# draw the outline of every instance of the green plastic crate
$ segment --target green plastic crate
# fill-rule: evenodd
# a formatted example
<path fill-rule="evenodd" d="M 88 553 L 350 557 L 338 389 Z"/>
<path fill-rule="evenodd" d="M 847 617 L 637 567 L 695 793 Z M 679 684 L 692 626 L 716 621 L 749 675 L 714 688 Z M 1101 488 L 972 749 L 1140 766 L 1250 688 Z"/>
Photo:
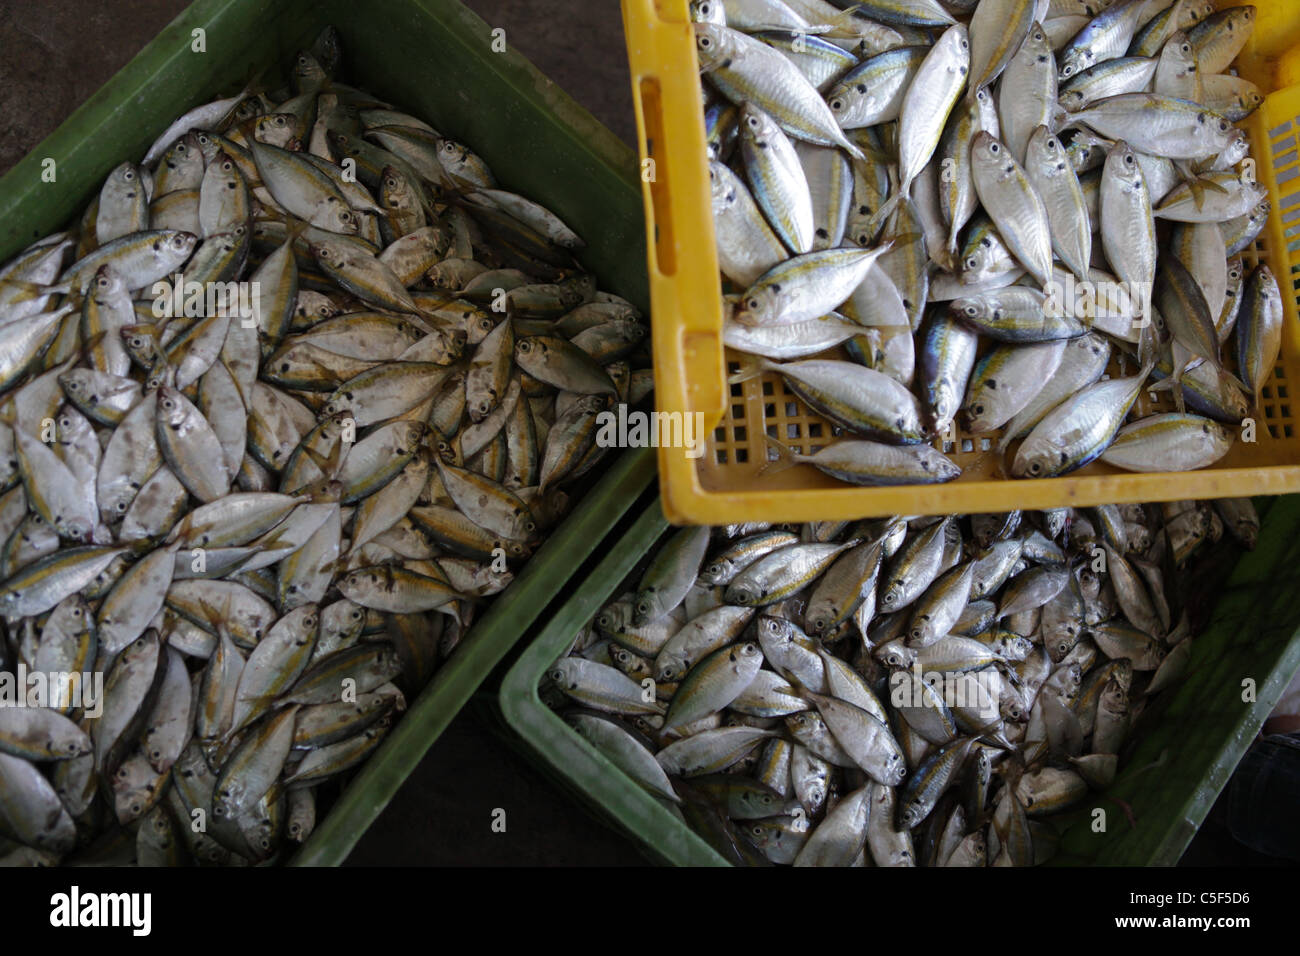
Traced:
<path fill-rule="evenodd" d="M 1283 690 L 1300 666 L 1300 495 L 1264 502 L 1264 522 L 1256 550 L 1243 555 L 1223 584 L 1222 593 L 1203 632 L 1196 637 L 1183 684 L 1151 705 L 1153 715 L 1137 748 L 1106 794 L 1095 795 L 1066 821 L 1056 864 L 1170 866 L 1177 862 Z M 518 657 L 502 681 L 497 703 L 503 719 L 522 749 L 599 816 L 631 836 L 651 859 L 675 865 L 726 865 L 726 861 L 672 811 L 620 771 L 540 700 L 537 687 L 546 669 L 567 650 L 578 630 L 618 593 L 625 579 L 670 529 L 657 499 L 638 519 Z M 1106 832 L 1093 832 L 1091 809 L 1106 809 Z M 1245 680 L 1253 681 L 1254 702 L 1242 700 Z"/>
<path fill-rule="evenodd" d="M 329 23 L 342 37 L 348 80 L 445 130 L 484 157 L 502 184 L 550 207 L 588 241 L 581 262 L 599 277 L 601 287 L 620 294 L 647 311 L 643 222 L 635 153 L 515 51 L 492 52 L 492 28 L 455 0 L 199 0 L 170 24 L 139 54 L 0 181 L 0 262 L 40 237 L 64 227 L 94 197 L 107 173 L 125 159 L 137 160 L 171 120 L 193 106 L 234 91 L 261 70 L 273 77 Z M 479 620 L 373 756 L 355 775 L 292 862 L 305 865 L 338 865 L 473 692 L 654 478 L 653 454 L 642 450 L 621 454 Z M 43 160 L 55 159 L 56 182 L 42 181 Z M 192 52 L 193 31 L 203 29 L 206 53 Z"/>

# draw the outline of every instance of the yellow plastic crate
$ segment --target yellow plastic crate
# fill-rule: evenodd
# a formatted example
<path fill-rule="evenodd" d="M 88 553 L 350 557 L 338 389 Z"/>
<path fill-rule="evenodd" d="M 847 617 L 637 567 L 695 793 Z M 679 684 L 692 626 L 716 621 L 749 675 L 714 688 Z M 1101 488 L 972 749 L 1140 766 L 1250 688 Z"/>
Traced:
<path fill-rule="evenodd" d="M 807 454 L 829 443 L 833 426 L 787 391 L 779 376 L 768 374 L 734 386 L 726 381 L 739 362 L 722 346 L 721 290 L 711 210 L 699 78 L 687 0 L 622 0 L 641 155 L 648 267 L 652 300 L 656 398 L 659 411 L 701 413 L 710 435 L 703 456 L 692 459 L 683 448 L 661 447 L 658 452 L 663 509 L 671 522 L 681 524 L 718 524 L 748 521 L 799 522 L 897 514 L 972 513 L 1118 503 L 1300 492 L 1300 35 L 1299 0 L 1258 0 L 1255 34 L 1237 61 L 1238 71 L 1270 94 L 1244 125 L 1252 141 L 1258 179 L 1268 189 L 1273 209 L 1257 247 L 1242 254 L 1248 266 L 1266 259 L 1284 291 L 1285 322 L 1281 357 L 1264 393 L 1254 443 L 1239 442 L 1213 467 L 1192 472 L 1133 474 L 1098 461 L 1064 478 L 1022 480 L 997 477 L 997 432 L 969 437 L 956 427 L 955 441 L 934 443 L 964 469 L 961 477 L 949 484 L 864 488 L 842 484 L 807 465 L 760 476 L 768 457 L 765 432 Z M 1146 395 L 1138 402 L 1141 413 L 1172 410 L 1170 397 Z"/>

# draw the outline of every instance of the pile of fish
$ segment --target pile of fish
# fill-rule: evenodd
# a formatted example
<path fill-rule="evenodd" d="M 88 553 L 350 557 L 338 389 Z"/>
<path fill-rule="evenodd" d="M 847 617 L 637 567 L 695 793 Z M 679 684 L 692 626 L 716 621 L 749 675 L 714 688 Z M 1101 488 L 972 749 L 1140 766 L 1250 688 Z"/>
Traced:
<path fill-rule="evenodd" d="M 691 8 L 702 77 L 712 199 L 733 383 L 773 372 L 842 437 L 805 456 L 771 438 L 769 470 L 807 463 L 844 482 L 869 485 L 952 481 L 961 469 L 937 449 L 956 443 L 957 433 L 997 438 L 1003 471 L 1016 478 L 1058 477 L 1099 459 L 1127 471 L 1176 471 L 1205 467 L 1225 456 L 1271 374 L 1281 346 L 1282 299 L 1269 267 L 1242 261 L 1269 217 L 1266 190 L 1256 182 L 1246 134 L 1234 126 L 1264 101 L 1254 84 L 1227 72 L 1254 28 L 1254 7 L 1215 8 L 1204 0 L 752 0 L 693 0 Z M 1135 411 L 1135 401 L 1148 389 L 1166 400 L 1152 415 Z"/>
<path fill-rule="evenodd" d="M 498 186 L 486 164 L 466 146 L 338 79 L 339 41 L 331 29 L 293 62 L 288 89 L 252 91 L 195 108 L 174 122 L 141 161 L 118 166 L 75 228 L 40 241 L 0 268 L 0 704 L 0 862 L 263 862 L 312 832 L 318 788 L 366 759 L 491 596 L 500 591 L 569 507 L 567 489 L 602 458 L 595 417 L 613 401 L 637 402 L 650 391 L 639 311 L 619 297 L 600 293 L 572 256 L 583 243 L 548 209 Z M 85 675 L 78 692 L 54 696 L 60 674 Z"/>
<path fill-rule="evenodd" d="M 674 530 L 548 672 L 539 692 L 593 746 L 735 864 L 930 866 L 1034 865 L 1052 856 L 1059 835 L 1050 816 L 1086 802 L 1110 784 L 1135 724 L 1153 696 L 1177 684 L 1186 666 L 1201 614 L 1190 575 L 1201 566 L 1220 572 L 1225 555 L 1210 546 L 1228 533 L 1245 548 L 1254 548 L 1260 525 L 1249 498 L 1037 512 L 821 523 L 796 527 L 752 525 Z"/>

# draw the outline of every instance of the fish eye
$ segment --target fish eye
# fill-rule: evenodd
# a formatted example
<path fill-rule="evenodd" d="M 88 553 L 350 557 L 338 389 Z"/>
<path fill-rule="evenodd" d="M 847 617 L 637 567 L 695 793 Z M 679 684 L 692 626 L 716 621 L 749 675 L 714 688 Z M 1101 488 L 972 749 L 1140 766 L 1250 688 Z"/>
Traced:
<path fill-rule="evenodd" d="M 518 348 L 520 352 L 525 353 L 530 352 L 532 348 L 532 344 L 526 340 L 520 342 Z"/>
<path fill-rule="evenodd" d="M 972 270 L 976 269 L 978 266 L 978 261 L 975 257 L 971 257 L 966 260 L 966 265 L 967 269 Z"/>
<path fill-rule="evenodd" d="M 974 305 L 968 305 L 964 310 L 967 315 L 971 317 L 975 317 L 979 314 L 979 309 Z"/>
<path fill-rule="evenodd" d="M 992 142 L 989 146 L 990 152 L 996 154 L 1000 151 L 1000 147 L 996 142 Z"/>
<path fill-rule="evenodd" d="M 698 40 L 698 46 L 703 49 L 707 49 L 713 44 L 710 38 L 706 36 L 701 36 Z"/>
<path fill-rule="evenodd" d="M 839 97 L 829 102 L 830 107 L 834 112 L 842 111 L 844 107 L 844 103 Z"/>
<path fill-rule="evenodd" d="M 983 415 L 985 411 L 985 407 L 982 403 L 972 406 L 972 412 L 976 415 Z"/>
<path fill-rule="evenodd" d="M 963 38 L 960 42 L 960 47 L 964 50 L 968 49 L 969 44 L 967 39 Z"/>
<path fill-rule="evenodd" d="M 1029 465 L 1028 470 L 1030 474 L 1038 475 L 1042 469 L 1041 463 L 1035 461 Z"/>
<path fill-rule="evenodd" d="M 761 301 L 756 297 L 751 297 L 746 304 L 749 309 L 756 312 L 761 306 Z"/>

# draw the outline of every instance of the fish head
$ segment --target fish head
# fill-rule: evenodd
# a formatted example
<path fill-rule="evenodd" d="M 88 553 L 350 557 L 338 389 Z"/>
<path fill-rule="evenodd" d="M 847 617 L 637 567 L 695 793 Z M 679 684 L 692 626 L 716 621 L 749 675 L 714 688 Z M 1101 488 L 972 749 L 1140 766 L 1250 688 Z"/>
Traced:
<path fill-rule="evenodd" d="M 956 298 L 951 304 L 952 313 L 958 318 L 973 322 L 988 321 L 996 311 L 995 307 L 989 299 L 979 296 Z"/>
<path fill-rule="evenodd" d="M 735 321 L 748 325 L 759 324 L 779 314 L 780 303 L 778 287 L 766 285 L 756 285 L 746 292 L 734 314 Z"/>
<path fill-rule="evenodd" d="M 810 604 L 805 612 L 805 627 L 808 633 L 815 636 L 820 636 L 830 628 L 838 615 L 838 609 L 828 600 L 824 599 Z"/>
<path fill-rule="evenodd" d="M 113 297 L 122 295 L 126 290 L 121 274 L 114 270 L 111 265 L 105 263 L 98 268 L 92 281 L 90 289 L 91 294 L 95 301 L 101 304 Z"/>
<path fill-rule="evenodd" d="M 1136 153 L 1126 142 L 1120 141 L 1115 144 L 1106 160 L 1103 176 L 1122 184 L 1127 190 L 1145 188 L 1145 178 Z"/>
<path fill-rule="evenodd" d="M 770 648 L 774 648 L 786 646 L 792 642 L 794 626 L 791 622 L 782 617 L 764 614 L 760 616 L 756 626 L 757 635 L 761 644 Z"/>
<path fill-rule="evenodd" d="M 965 74 L 969 73 L 970 51 L 969 35 L 967 28 L 963 23 L 958 22 L 947 28 L 935 45 L 936 50 L 942 49 L 943 53 L 937 55 L 945 56 L 949 61 L 949 72 Z"/>
<path fill-rule="evenodd" d="M 121 164 L 114 168 L 108 177 L 108 182 L 119 188 L 130 189 L 137 185 L 140 179 L 140 173 L 138 168 L 128 161 Z"/>
<path fill-rule="evenodd" d="M 464 314 L 467 321 L 466 332 L 466 345 L 478 345 L 495 327 L 495 322 L 489 314 L 476 310 Z"/>
<path fill-rule="evenodd" d="M 737 200 L 737 194 L 735 178 L 726 167 L 715 159 L 709 161 L 709 168 L 711 203 L 715 215 L 729 209 Z"/>
<path fill-rule="evenodd" d="M 924 809 L 914 802 L 908 802 L 898 804 L 896 829 L 900 832 L 905 832 L 920 822 L 924 813 Z"/>
<path fill-rule="evenodd" d="M 185 401 L 179 391 L 167 385 L 163 384 L 158 387 L 157 394 L 159 417 L 164 423 L 173 428 L 177 428 L 184 422 L 189 410 Z"/>
<path fill-rule="evenodd" d="M 1078 45 L 1070 48 L 1066 51 L 1061 60 L 1061 67 L 1059 75 L 1061 80 L 1066 80 L 1088 69 L 1096 63 L 1096 53 L 1085 45 Z"/>
<path fill-rule="evenodd" d="M 708 585 L 717 585 L 722 583 L 733 567 L 733 563 L 728 559 L 723 558 L 710 563 L 704 567 L 699 576 L 700 581 Z"/>
<path fill-rule="evenodd" d="M 1070 164 L 1068 154 L 1058 138 L 1052 134 L 1047 126 L 1041 125 L 1036 128 L 1029 141 L 1026 156 L 1025 168 L 1039 173 L 1046 178 L 1065 173 Z M 1063 94 L 1061 100 L 1063 106 L 1069 94 Z"/>
<path fill-rule="evenodd" d="M 898 581 L 894 581 L 887 586 L 879 599 L 879 605 L 882 611 L 891 611 L 901 602 L 904 592 L 904 587 L 902 582 Z"/>
<path fill-rule="evenodd" d="M 621 601 L 606 605 L 594 619 L 595 626 L 602 631 L 609 633 L 617 632 L 630 623 L 631 615 L 631 608 L 626 602 Z"/>
<path fill-rule="evenodd" d="M 551 350 L 542 336 L 521 338 L 515 343 L 515 355 L 517 360 L 534 359 L 540 363 L 545 363 Z"/>
<path fill-rule="evenodd" d="M 1197 67 L 1195 51 L 1186 33 L 1180 30 L 1170 35 L 1160 53 L 1158 69 L 1162 72 L 1172 70 L 1176 76 L 1182 77 L 1195 71 Z"/>
<path fill-rule="evenodd" d="M 147 787 L 135 787 L 119 786 L 119 781 L 116 777 L 113 781 L 114 795 L 114 810 L 118 820 L 123 825 L 127 825 L 138 819 L 149 805 L 151 796 Z M 119 776 L 128 770 L 124 765 L 118 772 Z"/>
<path fill-rule="evenodd" d="M 284 113 L 264 114 L 255 120 L 254 131 L 254 136 L 260 142 L 288 149 L 296 141 L 296 120 L 292 115 Z"/>
<path fill-rule="evenodd" d="M 680 654 L 672 653 L 665 654 L 661 653 L 655 662 L 654 679 L 659 682 L 666 682 L 670 683 L 679 680 L 689 668 L 691 662 Z"/>
<path fill-rule="evenodd" d="M 198 243 L 198 238 L 195 234 L 183 231 L 169 231 L 153 241 L 153 252 L 160 257 L 174 257 L 182 261 L 192 254 Z"/>
<path fill-rule="evenodd" d="M 328 78 L 326 72 L 317 59 L 308 50 L 300 50 L 295 57 L 292 73 L 295 84 L 300 84 L 314 82 L 325 82 Z"/>
<path fill-rule="evenodd" d="M 906 646 L 902 637 L 881 645 L 873 654 L 886 666 L 892 669 L 900 669 L 910 667 L 916 659 L 916 651 Z"/>
<path fill-rule="evenodd" d="M 1041 437 L 1036 438 L 1032 433 L 1021 445 L 1011 466 L 1011 472 L 1014 477 L 1027 479 L 1051 477 L 1068 464 L 1068 457 Z"/>
<path fill-rule="evenodd" d="M 576 682 L 571 681 L 572 676 L 573 667 L 569 659 L 565 658 L 558 661 L 547 671 L 547 677 L 554 683 L 563 687 L 572 685 L 576 687 Z"/>
<path fill-rule="evenodd" d="M 922 468 L 938 481 L 950 481 L 960 476 L 962 472 L 960 466 L 936 449 L 928 445 L 922 445 L 918 447 L 917 454 Z M 954 409 L 960 400 L 954 395 L 951 403 Z"/>
<path fill-rule="evenodd" d="M 202 162 L 202 156 L 198 141 L 194 132 L 190 131 L 175 142 L 163 155 L 162 164 L 171 169 L 176 169 L 183 165 L 188 165 Z"/>
<path fill-rule="evenodd" d="M 733 58 L 739 51 L 737 42 L 726 27 L 716 23 L 696 22 L 693 26 L 697 54 L 701 69 L 707 71 L 729 66 Z"/>
<path fill-rule="evenodd" d="M 856 90 L 850 84 L 838 83 L 829 90 L 826 95 L 826 102 L 838 122 L 852 109 L 860 95 L 869 96 L 870 92 L 868 87 L 865 93 L 861 89 Z"/>
<path fill-rule="evenodd" d="M 806 710 L 785 716 L 784 722 L 791 735 L 797 739 L 801 737 L 805 738 L 811 734 L 816 732 L 820 723 L 820 718 L 814 711 Z"/>
<path fill-rule="evenodd" d="M 690 16 L 693 23 L 705 23 L 725 26 L 726 20 L 726 15 L 723 3 L 718 0 L 691 0 L 689 7 Z"/>
<path fill-rule="evenodd" d="M 329 196 L 324 201 L 323 206 L 317 214 L 329 230 L 338 233 L 352 235 L 359 231 L 359 216 L 344 203 L 334 196 Z"/>
<path fill-rule="evenodd" d="M 60 516 L 56 523 L 60 537 L 80 542 L 87 542 L 91 540 L 94 530 L 94 523 L 82 517 Z"/>
<path fill-rule="evenodd" d="M 1203 110 L 1197 113 L 1196 120 L 1199 130 L 1199 136 L 1203 150 L 1208 154 L 1223 153 L 1237 136 L 1245 136 L 1227 118 L 1211 110 Z"/>
<path fill-rule="evenodd" d="M 742 140 L 760 147 L 765 147 L 767 143 L 782 133 L 775 120 L 766 112 L 756 105 L 746 101 L 741 110 L 739 126 Z"/>

